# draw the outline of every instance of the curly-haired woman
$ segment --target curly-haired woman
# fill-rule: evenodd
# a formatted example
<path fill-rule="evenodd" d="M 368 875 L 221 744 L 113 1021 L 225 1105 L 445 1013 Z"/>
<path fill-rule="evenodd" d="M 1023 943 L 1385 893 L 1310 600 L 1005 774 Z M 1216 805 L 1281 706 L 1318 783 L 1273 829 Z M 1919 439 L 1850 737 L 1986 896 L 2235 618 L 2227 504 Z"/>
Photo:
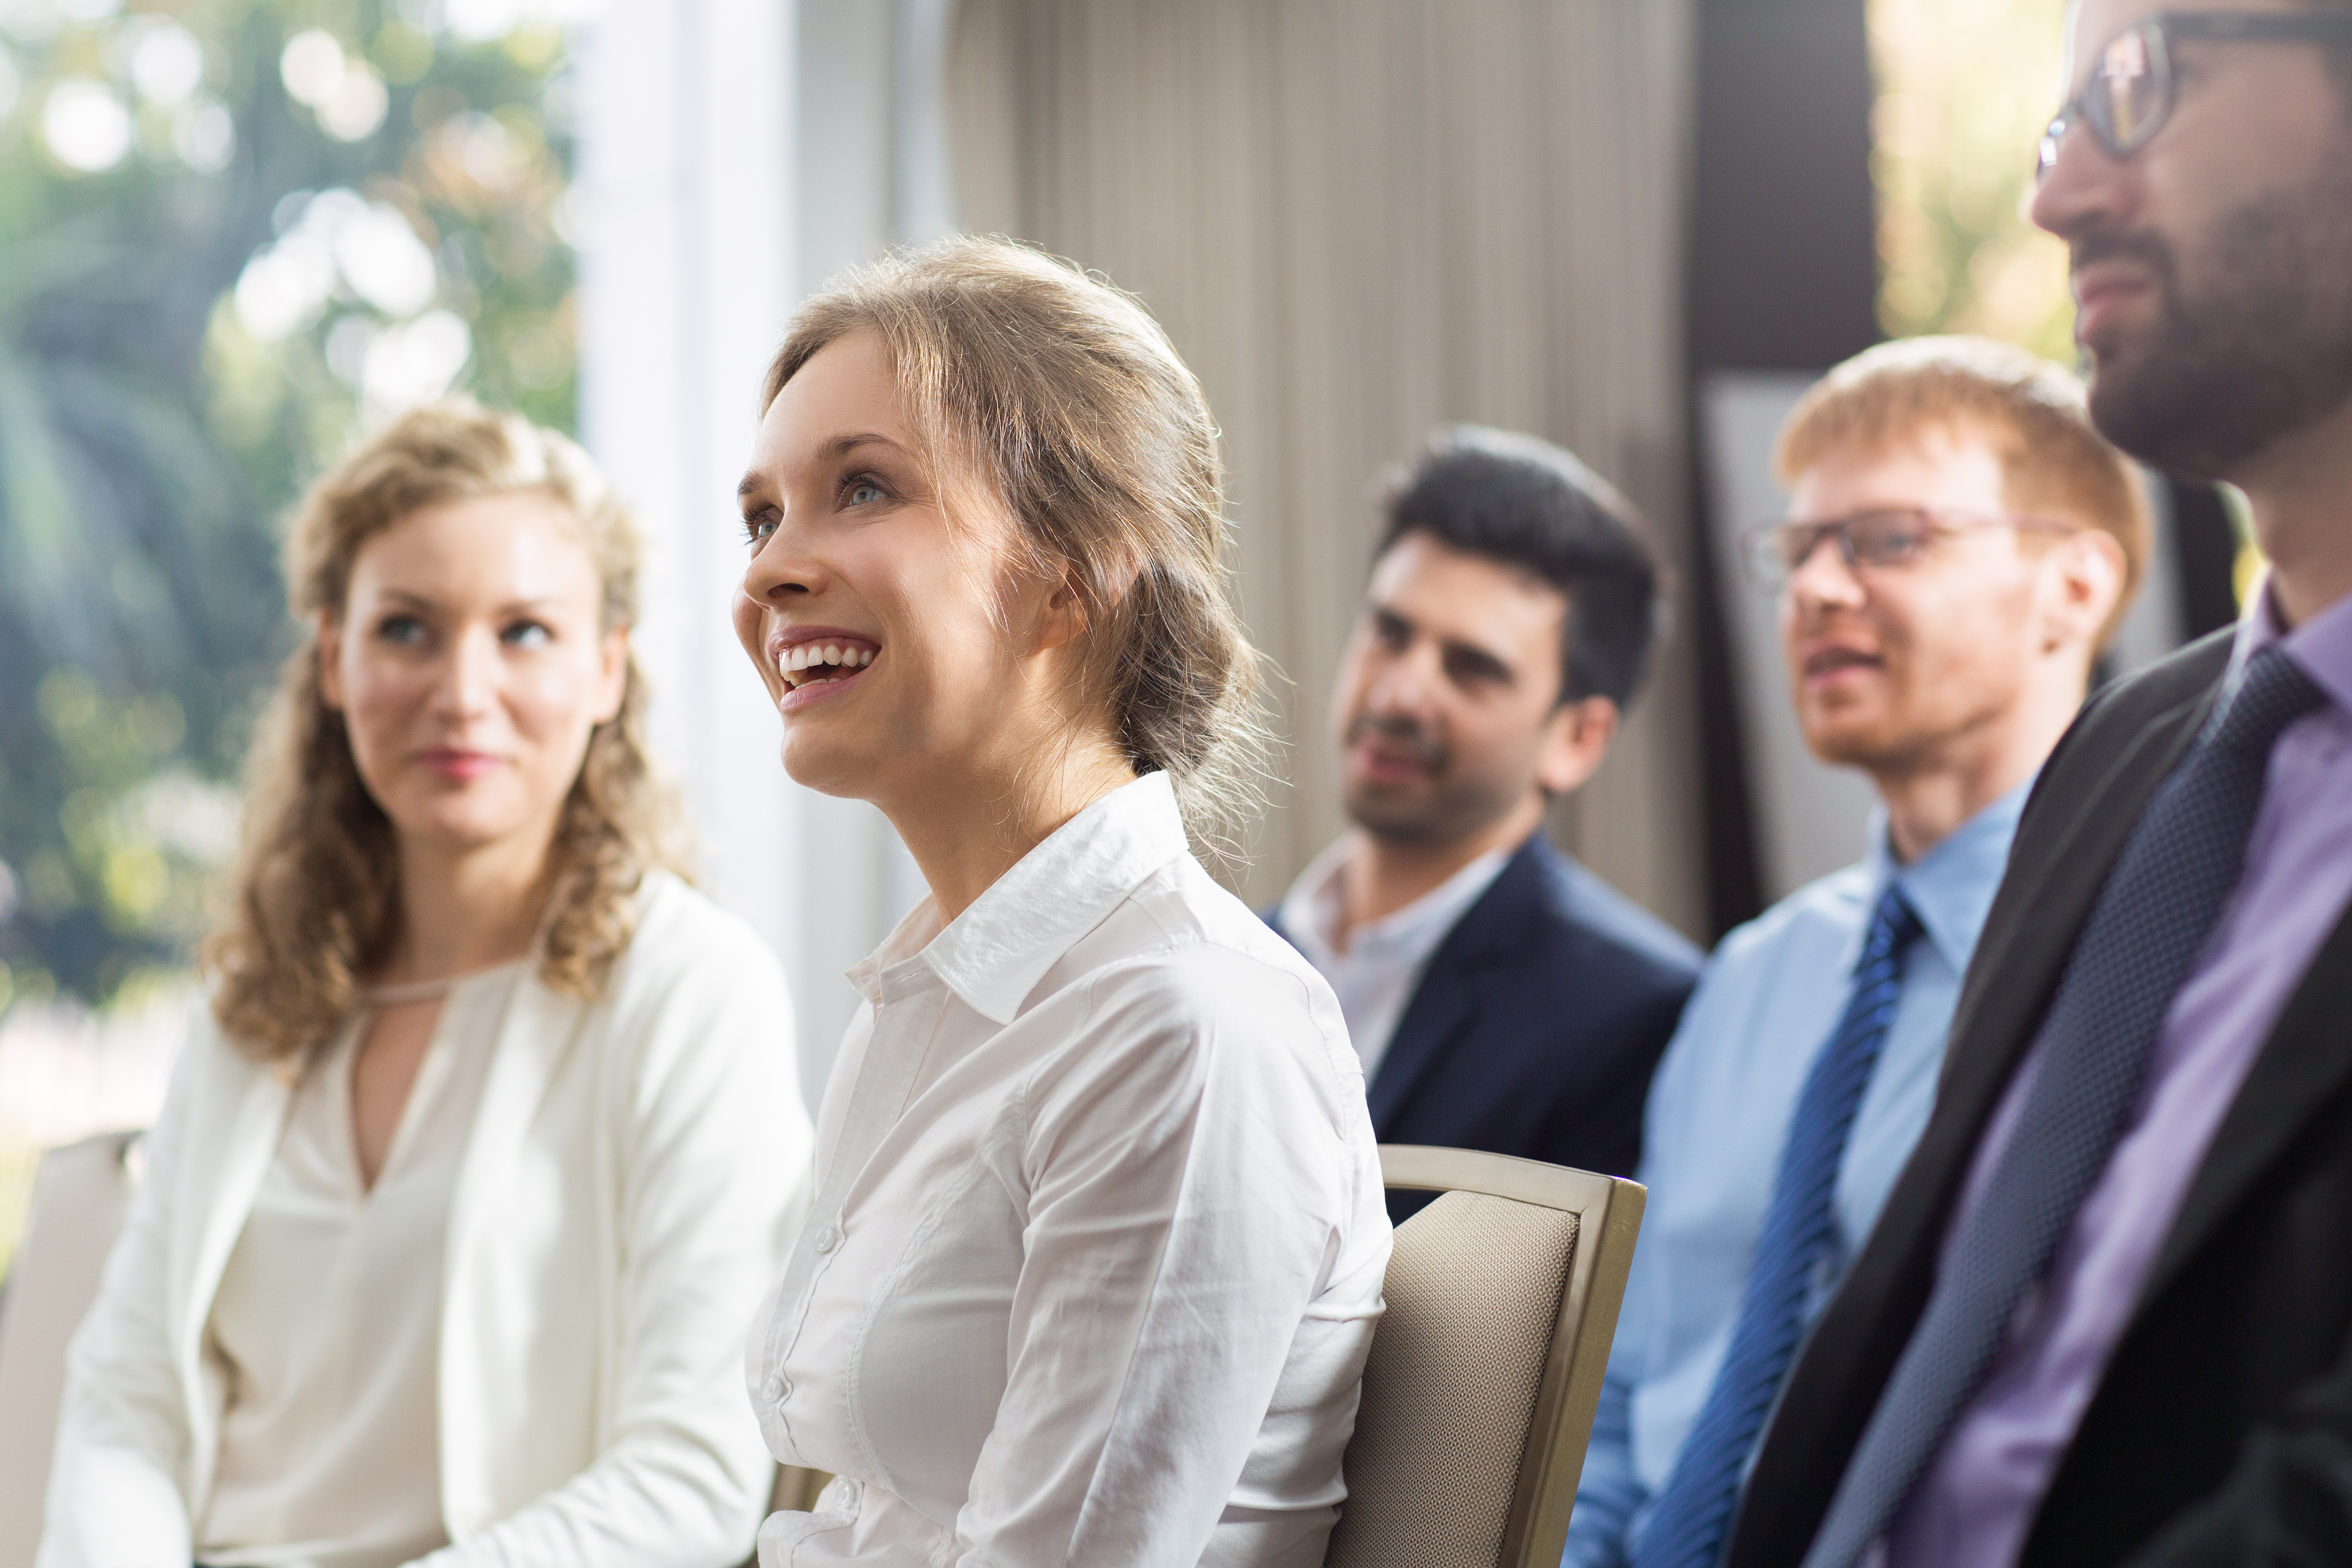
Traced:
<path fill-rule="evenodd" d="M 1256 739 L 1256 666 L 1225 582 L 1216 434 L 1197 383 L 1134 300 L 1072 268 L 1007 243 L 959 239 L 857 273 L 803 308 L 767 380 L 765 414 L 740 500 L 752 554 L 735 625 L 782 714 L 784 765 L 803 784 L 877 803 L 908 843 L 931 893 L 856 972 L 867 1003 L 848 1032 L 819 1117 L 816 1207 L 750 1342 L 753 1400 L 777 1455 L 839 1476 L 812 1512 L 777 1514 L 761 1532 L 764 1564 L 1117 1564 L 1120 1568 L 1319 1564 L 1331 1526 L 1391 1238 L 1360 1066 L 1328 985 L 1188 853 L 1188 827 L 1212 840 L 1247 800 Z"/>
<path fill-rule="evenodd" d="M 640 551 L 633 523 L 576 447 L 523 420 L 454 402 L 412 412 L 362 446 L 312 490 L 287 554 L 293 609 L 305 629 L 255 752 L 242 855 L 206 956 L 214 985 L 149 1145 L 148 1173 L 72 1351 L 40 1556 L 42 1568 L 208 1563 L 226 1568 L 731 1563 L 748 1551 L 772 1473 L 730 1354 L 782 1250 L 809 1152 L 780 972 L 753 935 L 669 871 L 669 816 L 644 751 L 644 686 L 629 649 Z"/>

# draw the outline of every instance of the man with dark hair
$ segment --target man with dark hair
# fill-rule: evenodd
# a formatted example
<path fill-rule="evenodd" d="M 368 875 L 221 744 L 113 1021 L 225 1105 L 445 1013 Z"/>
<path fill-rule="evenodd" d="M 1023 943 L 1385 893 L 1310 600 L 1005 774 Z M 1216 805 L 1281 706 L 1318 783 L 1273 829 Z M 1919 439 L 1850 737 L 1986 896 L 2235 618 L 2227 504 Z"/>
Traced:
<path fill-rule="evenodd" d="M 1643 1095 L 1696 976 L 1698 955 L 1689 943 L 1551 846 L 1542 830 L 1548 802 L 1581 785 L 1601 764 L 1645 668 L 1659 616 L 1658 573 L 1630 505 L 1567 451 L 1530 437 L 1468 426 L 1445 432 L 1391 489 L 1366 604 L 1345 656 L 1332 709 L 1352 830 L 1301 875 L 1271 921 L 1332 982 L 1366 1072 L 1373 1121 L 1381 1142 L 1468 1147 L 1628 1175 L 1638 1159 Z M 1392 1199 L 1400 1216 L 1419 1205 Z"/>
<path fill-rule="evenodd" d="M 2270 563 L 2237 625 L 2099 694 L 2053 752 L 2030 804 L 1959 1001 L 1934 1111 L 1874 1231 L 1795 1365 L 1756 1459 L 1728 1558 L 1733 1568 L 2342 1563 L 2352 1560 L 2352 5 L 2221 0 L 2179 11 L 2160 0 L 2081 0 L 2070 14 L 2074 95 L 2046 136 L 2036 221 L 2069 243 L 2094 420 L 2113 441 L 2153 465 L 2235 485 Z"/>

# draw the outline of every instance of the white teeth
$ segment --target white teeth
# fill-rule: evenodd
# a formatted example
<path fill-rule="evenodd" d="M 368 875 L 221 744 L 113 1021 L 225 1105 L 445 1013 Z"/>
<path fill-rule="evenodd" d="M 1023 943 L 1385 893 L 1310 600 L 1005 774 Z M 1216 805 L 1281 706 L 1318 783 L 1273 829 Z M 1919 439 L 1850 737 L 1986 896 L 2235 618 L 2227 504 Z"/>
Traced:
<path fill-rule="evenodd" d="M 779 671 L 789 679 L 811 669 L 835 668 L 854 670 L 871 665 L 878 650 L 854 647 L 800 644 L 779 655 L 776 661 Z M 792 679 L 793 685 L 806 684 L 803 679 Z"/>

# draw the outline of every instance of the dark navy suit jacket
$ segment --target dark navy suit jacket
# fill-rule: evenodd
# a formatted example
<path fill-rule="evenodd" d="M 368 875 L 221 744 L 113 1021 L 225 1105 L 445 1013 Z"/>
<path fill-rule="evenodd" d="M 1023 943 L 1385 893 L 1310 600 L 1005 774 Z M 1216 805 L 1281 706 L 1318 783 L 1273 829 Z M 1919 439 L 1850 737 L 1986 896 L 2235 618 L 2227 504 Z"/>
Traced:
<path fill-rule="evenodd" d="M 1502 1152 L 1613 1175 L 1631 1176 L 1640 1157 L 1643 1109 L 1650 1079 L 1696 978 L 1701 954 L 1687 941 L 1559 851 L 1538 831 L 1523 845 L 1435 950 L 1367 1089 L 1376 1134 L 1383 1143 L 1429 1144 Z M 1426 1201 L 1391 1198 L 1392 1214 L 1411 1213 Z"/>

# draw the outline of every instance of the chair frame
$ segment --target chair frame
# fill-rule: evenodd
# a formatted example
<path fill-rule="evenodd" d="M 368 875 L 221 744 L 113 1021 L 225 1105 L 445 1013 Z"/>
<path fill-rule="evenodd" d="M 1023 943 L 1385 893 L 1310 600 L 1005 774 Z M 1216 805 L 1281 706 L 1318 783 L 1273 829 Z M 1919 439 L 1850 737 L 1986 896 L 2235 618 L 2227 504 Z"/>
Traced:
<path fill-rule="evenodd" d="M 1389 1188 L 1431 1192 L 1468 1192 L 1574 1213 L 1579 1218 L 1577 1244 L 1538 1388 L 1507 1519 L 1501 1560 L 1506 1568 L 1551 1568 L 1561 1557 L 1645 1202 L 1645 1189 L 1636 1183 L 1511 1156 L 1427 1145 L 1381 1145 L 1383 1181 Z"/>

